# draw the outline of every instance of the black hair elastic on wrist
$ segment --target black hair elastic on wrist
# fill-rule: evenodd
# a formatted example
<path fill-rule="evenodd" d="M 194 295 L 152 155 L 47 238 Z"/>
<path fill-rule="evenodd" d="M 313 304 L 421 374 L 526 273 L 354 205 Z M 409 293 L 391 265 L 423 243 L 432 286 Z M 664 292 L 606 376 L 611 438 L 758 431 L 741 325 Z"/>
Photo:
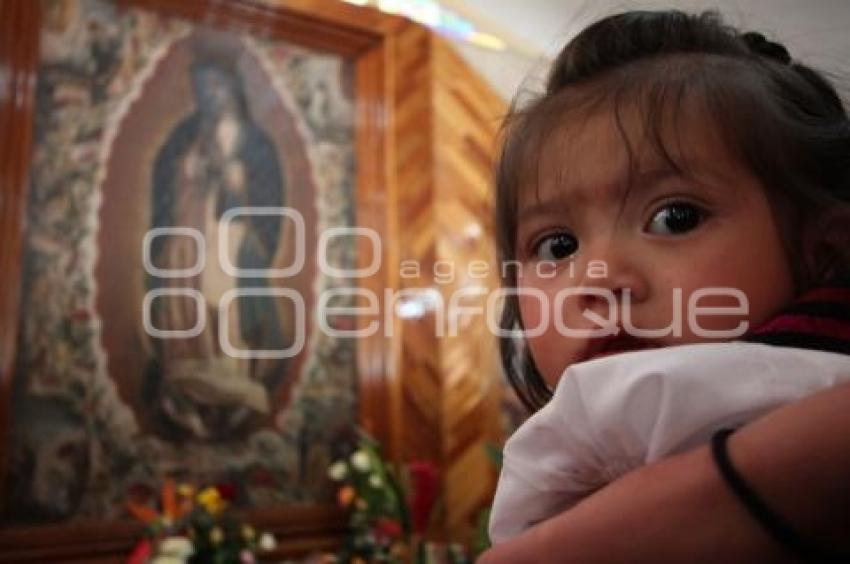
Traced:
<path fill-rule="evenodd" d="M 711 443 L 713 459 L 723 479 L 738 499 L 769 535 L 791 553 L 807 562 L 829 563 L 827 562 L 844 563 L 850 562 L 850 554 L 843 555 L 823 550 L 813 542 L 796 532 L 786 519 L 774 511 L 766 504 L 733 466 L 729 457 L 727 446 L 728 437 L 735 431 L 731 429 L 719 429 L 712 437 Z"/>

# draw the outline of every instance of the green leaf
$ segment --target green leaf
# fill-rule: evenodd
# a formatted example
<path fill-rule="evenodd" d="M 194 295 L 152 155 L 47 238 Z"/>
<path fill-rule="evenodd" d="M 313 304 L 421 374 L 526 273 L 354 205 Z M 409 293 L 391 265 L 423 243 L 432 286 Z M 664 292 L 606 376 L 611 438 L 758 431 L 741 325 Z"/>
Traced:
<path fill-rule="evenodd" d="M 500 470 L 503 464 L 503 459 L 502 448 L 496 444 L 491 442 L 487 442 L 484 446 L 486 453 L 495 466 Z"/>
<path fill-rule="evenodd" d="M 490 548 L 491 542 L 489 535 L 488 528 L 490 518 L 491 508 L 488 507 L 484 509 L 478 514 L 473 545 L 473 555 L 475 560 L 483 552 Z"/>

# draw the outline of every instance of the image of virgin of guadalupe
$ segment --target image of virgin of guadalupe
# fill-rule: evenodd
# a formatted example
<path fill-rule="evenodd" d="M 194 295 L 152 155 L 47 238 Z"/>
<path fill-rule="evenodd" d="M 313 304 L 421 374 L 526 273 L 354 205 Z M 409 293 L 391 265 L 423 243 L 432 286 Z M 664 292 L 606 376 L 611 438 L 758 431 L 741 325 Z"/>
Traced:
<path fill-rule="evenodd" d="M 229 289 L 268 288 L 270 279 L 232 276 L 224 271 L 218 257 L 219 239 L 227 228 L 230 263 L 240 269 L 271 269 L 281 238 L 281 216 L 237 216 L 226 225 L 219 222 L 224 212 L 240 206 L 284 206 L 285 189 L 282 168 L 274 142 L 251 117 L 238 67 L 222 57 L 196 57 L 190 71 L 195 110 L 173 128 L 155 157 L 152 178 L 152 227 L 189 227 L 201 233 L 207 249 L 205 266 L 198 275 L 186 278 L 161 278 L 148 275 L 147 288 L 193 288 L 202 294 L 207 321 L 199 336 L 188 338 L 151 338 L 153 357 L 148 364 L 143 393 L 144 401 L 153 408 L 158 432 L 171 440 L 236 438 L 270 411 L 269 391 L 277 388 L 286 373 L 284 360 L 235 358 L 223 353 L 219 339 L 222 331 L 232 347 L 243 350 L 282 350 L 290 345 L 291 337 L 285 334 L 276 298 L 268 296 L 238 298 L 231 302 L 228 327 L 219 326 L 220 299 Z M 151 263 L 159 269 L 190 269 L 196 263 L 198 242 L 187 236 L 169 235 L 152 239 Z M 151 312 L 154 327 L 161 330 L 184 330 L 195 326 L 197 320 L 196 301 L 185 295 L 154 299 Z"/>

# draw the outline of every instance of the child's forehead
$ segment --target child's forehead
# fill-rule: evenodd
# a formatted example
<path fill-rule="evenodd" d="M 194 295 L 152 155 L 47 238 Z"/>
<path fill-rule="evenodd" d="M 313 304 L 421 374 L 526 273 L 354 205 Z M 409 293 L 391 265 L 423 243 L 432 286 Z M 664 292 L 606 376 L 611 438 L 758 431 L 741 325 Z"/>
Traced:
<path fill-rule="evenodd" d="M 538 137 L 536 157 L 525 160 L 526 170 L 520 183 L 519 203 L 521 207 L 544 201 L 552 201 L 566 197 L 578 204 L 581 200 L 620 199 L 630 189 L 665 180 L 703 176 L 731 180 L 742 168 L 726 149 L 721 135 L 706 112 L 684 105 L 664 115 L 649 116 L 636 105 L 613 108 L 609 105 L 601 105 L 589 112 L 567 112 Z"/>

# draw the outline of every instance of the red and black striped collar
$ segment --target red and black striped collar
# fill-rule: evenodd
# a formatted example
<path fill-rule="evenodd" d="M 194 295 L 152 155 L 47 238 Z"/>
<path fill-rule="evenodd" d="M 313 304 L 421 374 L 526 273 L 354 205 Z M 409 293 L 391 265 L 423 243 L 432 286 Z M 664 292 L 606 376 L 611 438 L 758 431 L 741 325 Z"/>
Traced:
<path fill-rule="evenodd" d="M 816 288 L 805 293 L 777 315 L 742 337 L 743 341 L 850 354 L 850 284 L 841 284 L 836 286 Z"/>

